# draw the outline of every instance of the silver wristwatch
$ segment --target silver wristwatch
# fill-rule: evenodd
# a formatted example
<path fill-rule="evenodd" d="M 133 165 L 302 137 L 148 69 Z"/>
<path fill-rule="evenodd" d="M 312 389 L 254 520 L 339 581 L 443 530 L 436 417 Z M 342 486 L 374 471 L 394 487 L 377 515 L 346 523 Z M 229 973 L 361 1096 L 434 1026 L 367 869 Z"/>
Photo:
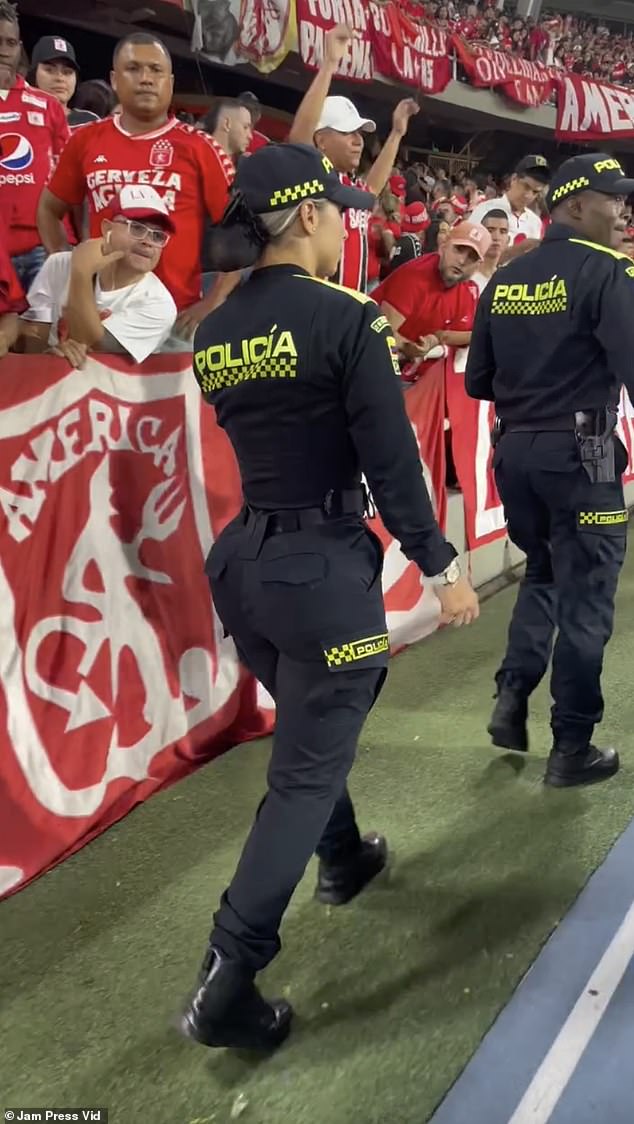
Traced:
<path fill-rule="evenodd" d="M 458 559 L 454 558 L 447 568 L 439 574 L 434 576 L 429 579 L 432 585 L 439 586 L 452 586 L 457 583 L 461 576 L 461 571 Z"/>

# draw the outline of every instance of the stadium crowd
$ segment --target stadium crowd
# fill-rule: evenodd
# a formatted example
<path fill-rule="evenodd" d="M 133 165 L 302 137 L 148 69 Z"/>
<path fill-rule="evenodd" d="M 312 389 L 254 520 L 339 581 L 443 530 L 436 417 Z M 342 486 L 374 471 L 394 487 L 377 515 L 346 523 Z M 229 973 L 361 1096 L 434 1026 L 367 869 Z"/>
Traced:
<path fill-rule="evenodd" d="M 476 43 L 538 63 L 621 85 L 630 85 L 634 80 L 634 31 L 623 25 L 616 27 L 596 18 L 545 11 L 538 20 L 521 16 L 515 11 L 517 5 L 486 0 L 442 3 L 436 0 L 420 5 L 414 0 L 402 0 L 404 6 L 420 18 L 422 8 L 425 16 L 443 28 L 458 34 L 471 43 Z"/>
<path fill-rule="evenodd" d="M 81 368 L 89 351 L 122 352 L 138 363 L 156 351 L 188 351 L 197 325 L 241 280 L 241 274 L 214 273 L 206 261 L 209 236 L 225 211 L 237 162 L 268 141 L 257 129 L 261 107 L 250 92 L 232 100 L 219 99 L 195 126 L 172 115 L 174 83 L 170 54 L 154 35 L 135 32 L 115 48 L 111 82 L 79 83 L 79 62 L 72 44 L 61 36 L 46 36 L 35 45 L 25 78 L 19 73 L 24 61 L 16 9 L 0 0 L 0 120 L 5 124 L 0 179 L 0 355 L 11 349 L 32 353 L 54 351 Z M 406 385 L 423 375 L 426 361 L 467 345 L 478 296 L 497 267 L 537 244 L 548 221 L 542 198 L 551 172 L 543 155 L 526 155 L 502 184 L 462 172 L 451 178 L 431 163 L 404 163 L 404 140 L 417 103 L 405 98 L 394 111 L 391 131 L 382 145 L 375 139 L 376 123 L 361 116 L 349 98 L 329 95 L 330 84 L 353 33 L 342 24 L 326 34 L 324 63 L 306 92 L 290 128 L 289 140 L 319 146 L 345 182 L 360 179 L 378 197 L 374 214 L 346 212 L 347 233 L 336 280 L 350 288 L 372 293 L 391 321 L 400 348 Z M 622 231 L 624 249 L 632 246 L 630 229 Z"/>

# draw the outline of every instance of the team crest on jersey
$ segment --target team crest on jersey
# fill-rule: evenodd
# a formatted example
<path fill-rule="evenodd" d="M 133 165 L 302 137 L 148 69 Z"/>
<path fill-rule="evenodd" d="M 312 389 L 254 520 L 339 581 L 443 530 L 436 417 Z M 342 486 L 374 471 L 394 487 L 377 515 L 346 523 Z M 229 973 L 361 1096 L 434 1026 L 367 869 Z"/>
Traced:
<path fill-rule="evenodd" d="M 168 167 L 172 164 L 174 152 L 173 146 L 169 140 L 163 139 L 157 141 L 153 146 L 150 153 L 149 161 L 151 168 L 163 168 Z"/>

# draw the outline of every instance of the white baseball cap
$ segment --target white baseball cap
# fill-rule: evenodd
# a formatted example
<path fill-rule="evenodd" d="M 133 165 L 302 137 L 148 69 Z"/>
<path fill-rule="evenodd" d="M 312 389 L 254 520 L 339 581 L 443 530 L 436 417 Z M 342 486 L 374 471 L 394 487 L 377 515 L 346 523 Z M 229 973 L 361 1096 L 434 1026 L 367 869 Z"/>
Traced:
<path fill-rule="evenodd" d="M 153 187 L 146 185 L 125 185 L 110 203 L 105 216 L 112 219 L 120 215 L 130 219 L 153 221 L 171 233 L 175 231 L 174 223 L 164 200 Z"/>
<path fill-rule="evenodd" d="M 344 96 L 328 96 L 325 100 L 323 110 L 316 131 L 326 128 L 330 128 L 340 133 L 367 132 L 373 132 L 377 129 L 374 120 L 361 117 L 352 101 Z"/>

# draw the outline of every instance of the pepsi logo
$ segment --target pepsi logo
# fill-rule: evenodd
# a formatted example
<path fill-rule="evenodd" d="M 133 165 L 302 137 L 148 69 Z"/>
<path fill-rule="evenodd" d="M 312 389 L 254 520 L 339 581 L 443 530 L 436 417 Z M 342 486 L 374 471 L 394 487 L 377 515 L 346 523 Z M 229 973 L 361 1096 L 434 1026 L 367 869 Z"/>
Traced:
<path fill-rule="evenodd" d="M 29 167 L 33 161 L 33 150 L 29 140 L 19 134 L 13 133 L 8 133 L 0 136 L 0 167 L 10 171 L 21 171 Z"/>

